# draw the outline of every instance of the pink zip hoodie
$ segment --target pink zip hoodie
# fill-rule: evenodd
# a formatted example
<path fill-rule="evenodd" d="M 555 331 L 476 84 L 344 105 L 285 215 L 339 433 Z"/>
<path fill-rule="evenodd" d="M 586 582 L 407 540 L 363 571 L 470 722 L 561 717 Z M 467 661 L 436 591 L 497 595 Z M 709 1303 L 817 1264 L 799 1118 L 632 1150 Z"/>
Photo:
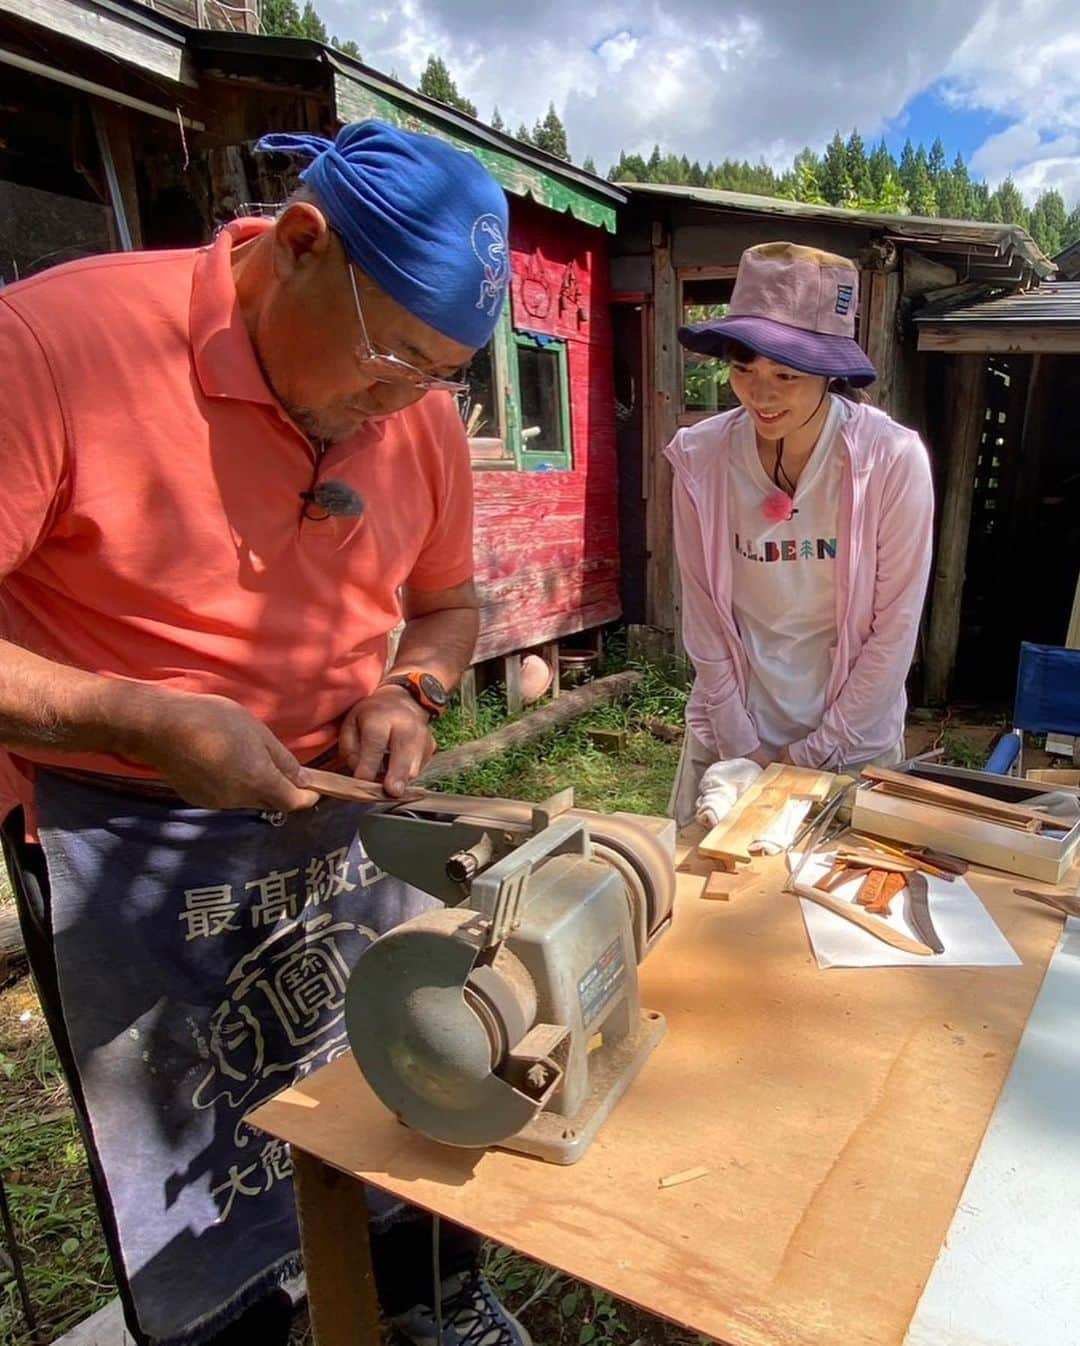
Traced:
<path fill-rule="evenodd" d="M 836 572 L 836 641 L 822 724 L 788 749 L 798 765 L 832 769 L 878 756 L 902 740 L 906 708 L 905 682 L 914 650 L 932 558 L 933 493 L 928 456 L 918 435 L 866 404 L 851 404 L 849 417 L 839 426 L 837 445 L 845 454 L 839 528 L 839 562 Z M 745 413 L 741 407 L 679 431 L 665 451 L 675 473 L 673 493 L 674 534 L 682 581 L 684 646 L 698 673 L 687 709 L 687 726 L 720 759 L 746 756 L 760 746 L 757 729 L 745 705 L 749 663 L 732 612 L 732 546 L 728 518 L 729 449 L 733 428 Z"/>

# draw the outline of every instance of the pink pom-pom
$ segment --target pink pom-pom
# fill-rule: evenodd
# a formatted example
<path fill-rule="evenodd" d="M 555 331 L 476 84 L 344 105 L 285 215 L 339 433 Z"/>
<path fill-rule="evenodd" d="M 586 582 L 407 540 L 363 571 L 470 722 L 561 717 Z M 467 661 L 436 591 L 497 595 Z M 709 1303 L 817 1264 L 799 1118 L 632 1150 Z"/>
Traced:
<path fill-rule="evenodd" d="M 793 501 L 784 491 L 777 491 L 767 496 L 763 503 L 762 510 L 765 518 L 770 522 L 784 522 L 792 518 L 794 511 Z"/>

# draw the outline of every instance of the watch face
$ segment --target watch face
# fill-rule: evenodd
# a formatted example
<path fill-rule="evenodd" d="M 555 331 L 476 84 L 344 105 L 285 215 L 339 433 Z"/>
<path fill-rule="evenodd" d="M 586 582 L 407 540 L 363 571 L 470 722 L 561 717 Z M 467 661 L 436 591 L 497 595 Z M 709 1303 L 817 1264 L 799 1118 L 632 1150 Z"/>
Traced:
<path fill-rule="evenodd" d="M 424 673 L 419 676 L 419 685 L 424 695 L 434 706 L 443 707 L 448 703 L 448 694 L 439 680 L 432 675 Z"/>

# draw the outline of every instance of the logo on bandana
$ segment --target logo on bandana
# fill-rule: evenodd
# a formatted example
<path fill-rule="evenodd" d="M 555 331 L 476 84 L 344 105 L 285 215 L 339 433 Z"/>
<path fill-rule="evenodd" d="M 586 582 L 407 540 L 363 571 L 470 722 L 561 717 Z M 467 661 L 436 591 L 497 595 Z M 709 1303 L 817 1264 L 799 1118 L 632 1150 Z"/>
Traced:
<path fill-rule="evenodd" d="M 837 290 L 837 297 L 835 310 L 838 315 L 845 316 L 848 314 L 853 299 L 854 287 L 851 285 L 838 285 Z"/>
<path fill-rule="evenodd" d="M 509 277 L 509 260 L 507 244 L 500 219 L 495 214 L 487 213 L 478 217 L 472 226 L 471 239 L 473 251 L 483 269 L 483 276 L 476 308 L 485 310 L 489 317 L 493 317 L 497 314 Z"/>

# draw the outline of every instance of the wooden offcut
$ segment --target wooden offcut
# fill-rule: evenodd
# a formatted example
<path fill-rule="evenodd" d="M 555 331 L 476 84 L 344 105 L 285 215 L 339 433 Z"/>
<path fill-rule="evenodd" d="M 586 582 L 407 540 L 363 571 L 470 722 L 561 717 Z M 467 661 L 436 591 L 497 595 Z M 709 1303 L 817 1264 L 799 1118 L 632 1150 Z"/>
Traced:
<path fill-rule="evenodd" d="M 761 837 L 783 808 L 789 798 L 808 798 L 819 802 L 826 798 L 835 780 L 832 774 L 780 763 L 769 765 L 739 799 L 729 814 L 716 825 L 698 845 L 698 854 L 729 868 L 751 862 L 750 845 Z"/>
<path fill-rule="evenodd" d="M 257 1125 L 354 1177 L 353 1201 L 362 1203 L 360 1182 L 368 1182 L 728 1346 L 900 1346 L 943 1241 L 1059 934 L 1062 918 L 1011 893 L 1011 881 L 972 870 L 969 881 L 1023 962 L 1018 966 L 941 970 L 929 958 L 917 966 L 821 972 L 812 960 L 798 901 L 782 892 L 785 864 L 777 858 L 758 861 L 738 901 L 719 910 L 699 897 L 701 874 L 679 872 L 674 926 L 640 968 L 642 1004 L 666 1017 L 668 1033 L 579 1162 L 566 1168 L 507 1152 L 456 1149 L 431 1142 L 401 1126 L 369 1090 L 349 1052 L 266 1103 L 252 1117 Z M 355 1346 L 361 1330 L 346 1314 L 319 1346 Z M 659 1179 L 706 1163 L 712 1171 L 691 1184 L 660 1190 Z"/>
<path fill-rule="evenodd" d="M 1047 813 L 919 777 L 915 775 L 877 767 L 866 767 L 862 773 L 863 779 L 871 781 L 887 792 L 926 802 L 997 822 L 1035 830 L 1047 827 L 1061 829 L 1063 822 Z"/>

